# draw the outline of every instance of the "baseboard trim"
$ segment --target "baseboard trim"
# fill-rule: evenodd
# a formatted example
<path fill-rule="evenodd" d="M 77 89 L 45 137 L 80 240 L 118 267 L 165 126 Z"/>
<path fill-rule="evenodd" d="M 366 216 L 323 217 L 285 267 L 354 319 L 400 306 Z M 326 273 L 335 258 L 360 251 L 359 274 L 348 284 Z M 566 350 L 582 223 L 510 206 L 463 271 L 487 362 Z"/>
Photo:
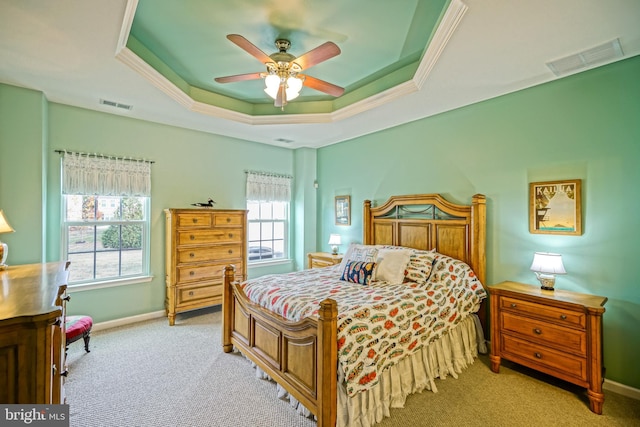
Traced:
<path fill-rule="evenodd" d="M 618 394 L 638 400 L 640 400 L 640 389 L 632 387 L 613 381 L 605 379 L 604 381 L 603 388 L 604 390 L 614 392 Z M 606 401 L 606 395 L 605 398 Z"/>
<path fill-rule="evenodd" d="M 144 321 L 158 318 L 166 316 L 166 310 L 162 310 L 158 311 L 113 320 L 111 321 L 107 321 L 94 324 L 91 331 L 98 331 L 127 325 Z"/>

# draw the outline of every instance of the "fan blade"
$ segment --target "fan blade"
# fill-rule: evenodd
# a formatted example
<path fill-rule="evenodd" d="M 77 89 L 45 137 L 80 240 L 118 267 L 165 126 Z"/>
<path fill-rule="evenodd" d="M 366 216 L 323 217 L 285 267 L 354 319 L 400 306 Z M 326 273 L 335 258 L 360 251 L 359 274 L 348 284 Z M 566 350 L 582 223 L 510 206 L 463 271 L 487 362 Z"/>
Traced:
<path fill-rule="evenodd" d="M 318 64 L 340 54 L 341 52 L 340 48 L 333 42 L 325 42 L 325 43 L 317 47 L 295 59 L 293 62 L 298 64 L 303 70 Z"/>
<path fill-rule="evenodd" d="M 230 34 L 226 37 L 238 46 L 257 59 L 263 63 L 273 62 L 271 58 L 256 46 L 242 36 L 237 34 Z"/>
<path fill-rule="evenodd" d="M 215 81 L 219 83 L 225 83 L 241 81 L 258 79 L 262 78 L 262 73 L 257 72 L 255 73 L 251 73 L 235 75 L 215 78 Z"/>
<path fill-rule="evenodd" d="M 308 75 L 304 75 L 304 80 L 303 85 L 322 92 L 326 93 L 335 97 L 341 96 L 344 92 L 344 88 L 338 86 L 328 82 L 313 77 Z"/>

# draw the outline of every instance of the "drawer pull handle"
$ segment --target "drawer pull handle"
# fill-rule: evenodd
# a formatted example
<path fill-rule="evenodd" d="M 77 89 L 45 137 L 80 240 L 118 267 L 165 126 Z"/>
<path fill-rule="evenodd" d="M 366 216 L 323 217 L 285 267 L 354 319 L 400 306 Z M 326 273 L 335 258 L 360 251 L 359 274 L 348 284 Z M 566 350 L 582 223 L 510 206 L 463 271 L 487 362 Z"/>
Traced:
<path fill-rule="evenodd" d="M 189 274 L 190 276 L 194 276 L 195 274 L 195 272 L 194 271 L 190 271 Z"/>
<path fill-rule="evenodd" d="M 198 219 L 197 218 L 193 218 L 193 223 L 197 223 L 198 221 Z"/>
<path fill-rule="evenodd" d="M 191 290 L 189 293 L 189 296 L 193 296 L 194 294 L 193 290 L 192 292 Z"/>
<path fill-rule="evenodd" d="M 189 255 L 192 259 L 195 255 L 192 251 Z"/>
<path fill-rule="evenodd" d="M 517 306 L 517 304 L 515 303 L 511 303 L 510 306 L 512 308 L 516 308 Z"/>
<path fill-rule="evenodd" d="M 560 316 L 561 321 L 562 320 L 566 320 L 567 318 L 567 316 L 563 314 Z"/>
<path fill-rule="evenodd" d="M 227 217 L 226 219 L 227 223 L 231 222 L 231 218 Z"/>
<path fill-rule="evenodd" d="M 231 249 L 229 249 L 228 252 L 228 254 L 233 254 L 233 250 Z"/>
<path fill-rule="evenodd" d="M 542 332 L 539 328 L 535 328 L 533 329 L 534 333 L 539 335 L 543 333 Z"/>
<path fill-rule="evenodd" d="M 539 359 L 542 359 L 542 357 L 541 353 L 537 352 L 533 354 L 535 355 L 534 356 Z"/>
<path fill-rule="evenodd" d="M 228 236 L 229 238 L 233 238 L 233 233 L 229 233 Z"/>
<path fill-rule="evenodd" d="M 195 236 L 194 235 L 190 235 L 190 240 L 195 240 Z"/>

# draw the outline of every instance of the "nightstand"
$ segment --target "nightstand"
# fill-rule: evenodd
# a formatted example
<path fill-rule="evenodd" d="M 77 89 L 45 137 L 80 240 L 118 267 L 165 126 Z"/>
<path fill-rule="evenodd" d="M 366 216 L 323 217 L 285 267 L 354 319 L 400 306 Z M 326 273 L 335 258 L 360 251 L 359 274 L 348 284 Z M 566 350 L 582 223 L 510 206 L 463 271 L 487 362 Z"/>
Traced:
<path fill-rule="evenodd" d="M 343 254 L 334 255 L 330 253 L 326 252 L 316 252 L 308 254 L 308 268 L 318 268 L 330 266 L 340 264 L 343 258 Z"/>
<path fill-rule="evenodd" d="M 607 298 L 562 290 L 549 291 L 543 290 L 536 286 L 507 281 L 487 288 L 490 294 L 491 330 L 491 351 L 490 358 L 492 371 L 498 374 L 502 357 L 506 359 L 586 388 L 592 412 L 602 414 L 604 395 L 602 391 L 603 369 L 602 320 Z"/>

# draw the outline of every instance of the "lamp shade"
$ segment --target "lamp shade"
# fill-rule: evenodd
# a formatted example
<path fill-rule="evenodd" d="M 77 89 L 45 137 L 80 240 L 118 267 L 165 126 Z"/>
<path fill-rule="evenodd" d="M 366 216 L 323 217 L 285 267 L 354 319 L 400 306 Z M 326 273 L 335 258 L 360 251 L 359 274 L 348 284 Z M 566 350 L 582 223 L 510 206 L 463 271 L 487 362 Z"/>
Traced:
<path fill-rule="evenodd" d="M 9 224 L 7 220 L 3 211 L 4 210 L 0 210 L 0 233 L 4 233 L 13 232 L 15 231 Z"/>
<path fill-rule="evenodd" d="M 331 245 L 340 245 L 341 243 L 341 236 L 338 234 L 330 234 L 330 236 L 328 244 Z"/>
<path fill-rule="evenodd" d="M 556 253 L 536 252 L 530 269 L 531 271 L 547 274 L 566 274 L 561 255 Z"/>

